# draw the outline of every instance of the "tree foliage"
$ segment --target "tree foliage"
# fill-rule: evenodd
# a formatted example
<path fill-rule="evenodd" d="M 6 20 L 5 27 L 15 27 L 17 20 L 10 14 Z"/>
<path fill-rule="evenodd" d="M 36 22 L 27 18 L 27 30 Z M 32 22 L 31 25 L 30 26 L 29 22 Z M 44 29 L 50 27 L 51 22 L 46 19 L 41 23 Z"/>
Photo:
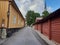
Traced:
<path fill-rule="evenodd" d="M 45 10 L 42 14 L 44 15 L 41 16 L 45 17 L 49 15 L 49 12 Z"/>
<path fill-rule="evenodd" d="M 35 11 L 28 11 L 26 15 L 27 26 L 28 24 L 29 26 L 35 22 L 36 18 L 36 17 L 40 17 L 40 14 L 38 13 L 33 12 Z"/>

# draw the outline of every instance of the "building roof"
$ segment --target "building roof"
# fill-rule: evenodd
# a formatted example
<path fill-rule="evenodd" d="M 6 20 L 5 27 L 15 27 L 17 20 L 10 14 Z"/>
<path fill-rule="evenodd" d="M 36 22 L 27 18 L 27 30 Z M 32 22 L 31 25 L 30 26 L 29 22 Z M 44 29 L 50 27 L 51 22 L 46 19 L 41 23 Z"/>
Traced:
<path fill-rule="evenodd" d="M 42 17 L 37 17 L 36 20 L 40 20 L 44 18 Z"/>
<path fill-rule="evenodd" d="M 22 15 L 22 14 L 19 9 L 15 1 L 13 0 L 9 0 L 7 1 L 11 1 L 11 5 L 13 5 L 13 6 L 16 10 L 22 17 L 24 20 L 25 20 L 23 16 Z"/>
<path fill-rule="evenodd" d="M 60 7 L 59 9 L 50 14 L 49 15 L 38 22 L 33 23 L 36 24 L 42 23 L 50 19 L 51 19 L 55 18 L 60 17 Z"/>

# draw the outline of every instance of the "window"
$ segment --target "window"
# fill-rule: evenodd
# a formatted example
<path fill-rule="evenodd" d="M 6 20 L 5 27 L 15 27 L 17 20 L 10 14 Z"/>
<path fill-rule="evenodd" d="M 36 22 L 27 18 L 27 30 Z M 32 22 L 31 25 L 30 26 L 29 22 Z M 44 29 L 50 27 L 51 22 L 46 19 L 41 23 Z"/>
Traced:
<path fill-rule="evenodd" d="M 13 24 L 16 24 L 16 16 L 14 16 L 13 19 Z"/>

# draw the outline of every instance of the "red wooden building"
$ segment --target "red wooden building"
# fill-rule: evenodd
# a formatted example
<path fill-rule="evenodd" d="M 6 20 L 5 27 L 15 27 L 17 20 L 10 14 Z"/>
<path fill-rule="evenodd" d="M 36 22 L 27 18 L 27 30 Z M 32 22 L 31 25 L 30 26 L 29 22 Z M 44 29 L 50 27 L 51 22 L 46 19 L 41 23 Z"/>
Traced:
<path fill-rule="evenodd" d="M 54 12 L 50 14 L 49 15 L 38 22 L 37 22 L 32 26 L 36 27 L 34 28 L 39 31 L 45 35 L 51 40 L 53 40 L 59 43 L 60 43 L 60 9 L 59 9 Z"/>

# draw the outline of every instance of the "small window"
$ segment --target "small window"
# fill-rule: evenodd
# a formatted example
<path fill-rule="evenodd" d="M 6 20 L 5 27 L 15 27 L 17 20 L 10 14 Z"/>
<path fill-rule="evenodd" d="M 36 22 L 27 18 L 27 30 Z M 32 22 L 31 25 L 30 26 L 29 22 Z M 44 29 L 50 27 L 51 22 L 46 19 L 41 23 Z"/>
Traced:
<path fill-rule="evenodd" d="M 16 24 L 16 16 L 14 16 L 13 19 L 13 24 Z"/>

